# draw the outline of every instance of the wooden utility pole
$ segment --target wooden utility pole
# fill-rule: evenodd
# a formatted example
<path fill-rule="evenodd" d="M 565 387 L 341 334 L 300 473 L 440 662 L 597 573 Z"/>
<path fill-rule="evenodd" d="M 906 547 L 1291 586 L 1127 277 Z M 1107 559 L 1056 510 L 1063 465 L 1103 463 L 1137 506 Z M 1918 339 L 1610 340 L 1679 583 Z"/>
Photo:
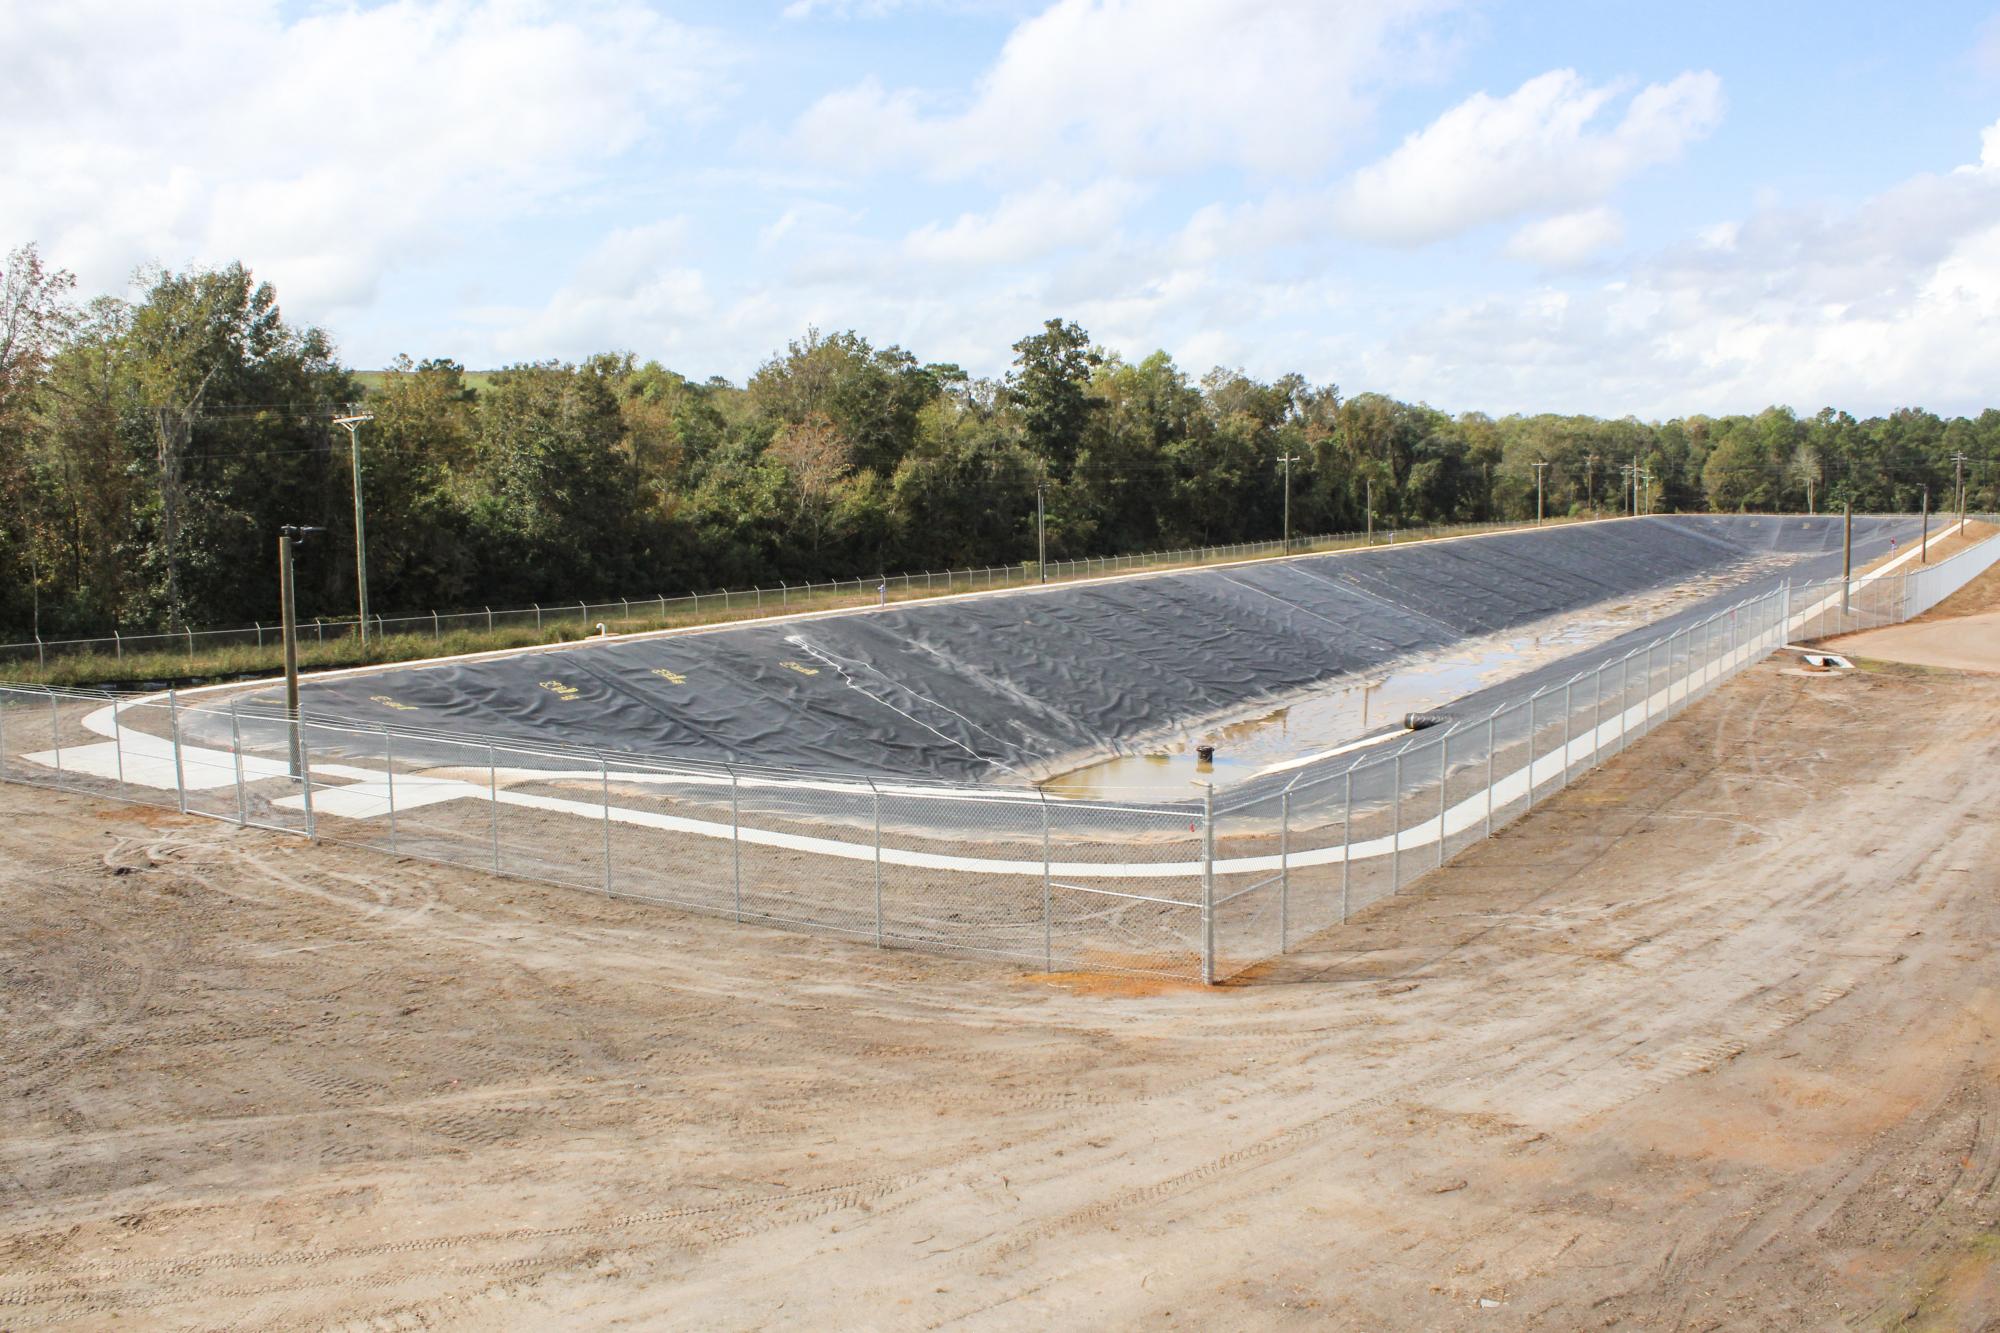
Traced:
<path fill-rule="evenodd" d="M 1536 492 L 1537 496 L 1536 519 L 1537 524 L 1542 524 L 1544 516 L 1544 477 L 1545 469 L 1550 465 L 1545 461 L 1539 461 L 1530 465 L 1535 469 L 1536 477 Z"/>
<path fill-rule="evenodd" d="M 1282 528 L 1283 550 L 1288 553 L 1290 549 L 1290 496 L 1291 492 L 1290 477 L 1291 464 L 1301 460 L 1296 456 L 1287 454 L 1280 457 L 1279 462 L 1283 468 L 1284 479 L 1283 494 L 1283 521 Z"/>
<path fill-rule="evenodd" d="M 1365 482 L 1366 508 L 1366 543 L 1372 545 L 1373 516 L 1372 485 L 1372 478 L 1366 478 Z"/>
<path fill-rule="evenodd" d="M 1600 454 L 1593 452 L 1588 454 L 1586 462 L 1587 500 L 1591 512 L 1595 515 L 1594 482 L 1594 476 L 1597 465 L 1600 460 Z"/>
<path fill-rule="evenodd" d="M 1851 600 L 1852 554 L 1852 501 L 1844 503 L 1843 568 L 1843 588 L 1842 607 L 1844 615 L 1850 610 Z"/>
<path fill-rule="evenodd" d="M 1959 512 L 1959 535 L 1963 536 L 1966 519 L 1967 502 L 1963 469 L 1969 457 L 1961 451 L 1954 454 L 1952 460 L 1956 467 L 1957 508 Z"/>
<path fill-rule="evenodd" d="M 1923 487 L 1921 543 L 1920 548 L 1920 564 L 1926 564 L 1928 557 L 1928 531 L 1929 503 L 1928 486 Z"/>
<path fill-rule="evenodd" d="M 290 770 L 293 777 L 302 776 L 295 586 L 293 568 L 293 552 L 296 544 L 321 528 L 287 525 L 282 527 L 279 539 L 279 568 L 284 671 L 286 686 L 286 711 L 288 722 Z"/>
<path fill-rule="evenodd" d="M 349 432 L 352 476 L 358 609 L 357 623 L 360 643 L 366 646 L 369 636 L 368 574 L 366 558 L 365 511 L 363 493 L 362 462 L 358 444 L 358 425 L 375 420 L 372 413 L 352 413 L 334 418 L 333 424 L 343 427 Z"/>
<path fill-rule="evenodd" d="M 1044 497 L 1046 480 L 1045 475 L 1037 479 L 1037 517 L 1038 569 L 1039 583 L 1047 583 L 1046 572 L 1045 507 Z"/>
<path fill-rule="evenodd" d="M 289 743 L 289 771 L 294 778 L 300 775 L 299 696 L 292 548 L 294 528 L 286 527 L 281 532 L 278 543 L 283 659 Z"/>

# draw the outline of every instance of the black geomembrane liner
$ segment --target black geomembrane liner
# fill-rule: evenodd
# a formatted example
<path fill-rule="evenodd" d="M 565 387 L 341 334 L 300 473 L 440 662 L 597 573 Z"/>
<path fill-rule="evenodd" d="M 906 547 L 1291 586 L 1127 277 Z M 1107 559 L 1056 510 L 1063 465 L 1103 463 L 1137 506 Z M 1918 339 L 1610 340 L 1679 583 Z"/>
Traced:
<path fill-rule="evenodd" d="M 1773 554 L 1793 560 L 1676 614 L 1685 620 L 1779 582 L 1839 576 L 1841 519 L 1700 515 L 1576 524 L 1090 583 L 1023 589 L 462 662 L 416 664 L 303 685 L 303 706 L 309 717 L 428 728 L 442 734 L 546 742 L 672 759 L 1015 784 L 1133 749 L 1180 728 L 1285 703 L 1300 692 L 1403 659 L 1448 655 L 1452 644 L 1600 603 L 1724 573 Z M 1649 628 L 1480 693 L 1486 708 L 1656 634 Z M 1892 538 L 1914 539 L 1914 519 L 1856 518 L 1856 564 L 1885 555 Z"/>

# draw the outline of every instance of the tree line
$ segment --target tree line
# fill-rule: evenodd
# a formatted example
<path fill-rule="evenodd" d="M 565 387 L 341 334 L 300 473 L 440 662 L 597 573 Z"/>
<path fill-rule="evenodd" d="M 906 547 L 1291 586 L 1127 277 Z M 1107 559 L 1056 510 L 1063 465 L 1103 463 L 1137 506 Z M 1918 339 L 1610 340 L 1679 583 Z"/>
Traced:
<path fill-rule="evenodd" d="M 285 321 L 274 290 L 241 266 L 142 273 L 137 299 L 76 299 L 74 279 L 25 246 L 9 254 L 0 288 L 0 636 L 12 639 L 271 619 L 274 537 L 284 523 L 326 530 L 301 556 L 298 579 L 304 614 L 350 615 L 354 604 L 349 438 L 331 420 L 355 404 L 375 418 L 361 428 L 372 606 L 385 611 L 601 599 L 1033 559 L 1039 493 L 1051 558 L 1277 538 L 1288 472 L 1294 534 L 1427 523 L 1533 518 L 1540 472 L 1545 513 L 1615 512 L 1636 502 L 1652 511 L 1858 509 L 1949 508 L 1962 456 L 1973 508 L 1995 508 L 2000 411 L 1950 418 L 1913 408 L 1862 420 L 1830 408 L 1805 418 L 1788 409 L 1653 422 L 1572 415 L 1456 414 L 1288 374 L 1267 382 L 1221 367 L 1196 378 L 1159 351 L 1136 362 L 1095 344 L 1076 323 L 1052 319 L 1014 344 L 1012 368 L 993 380 L 846 332 L 806 331 L 741 383 L 693 379 L 627 353 L 522 364 L 475 376 L 448 358 L 406 359 L 369 376 L 345 368 L 325 332 Z"/>

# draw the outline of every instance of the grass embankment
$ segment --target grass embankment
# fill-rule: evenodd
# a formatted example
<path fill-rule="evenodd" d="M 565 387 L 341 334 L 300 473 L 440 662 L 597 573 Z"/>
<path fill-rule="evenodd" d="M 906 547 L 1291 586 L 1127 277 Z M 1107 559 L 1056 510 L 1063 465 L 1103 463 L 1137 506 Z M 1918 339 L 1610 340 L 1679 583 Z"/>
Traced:
<path fill-rule="evenodd" d="M 860 592 L 765 592 L 760 604 L 739 592 L 734 608 L 669 609 L 666 615 L 596 616 L 528 625 L 372 636 L 365 646 L 351 636 L 320 642 L 316 623 L 300 625 L 300 670 L 321 671 L 575 642 L 591 637 L 600 618 L 612 635 L 722 624 L 784 614 L 875 605 L 879 597 L 870 586 Z M 156 686 L 273 676 L 282 670 L 282 648 L 274 641 L 181 651 L 72 654 L 53 658 L 44 665 L 28 662 L 0 663 L 0 683 L 85 687 Z M 947 585 L 889 590 L 888 601 L 897 603 L 1034 583 L 1025 566 L 1012 577 L 991 582 L 959 576 Z M 1134 573 L 1152 573 L 1274 557 L 1221 555 L 1211 560 L 1161 560 L 1116 570 L 1088 570 L 1048 580 L 1057 583 Z M 1370 545 L 1358 536 L 1299 543 L 1293 554 L 1320 554 Z M 1398 545 L 1464 535 L 1463 530 L 1432 533 L 1398 532 L 1393 540 Z M 1388 538 L 1379 534 L 1372 544 L 1385 546 Z M 1551 518 L 1547 525 L 1580 520 Z"/>

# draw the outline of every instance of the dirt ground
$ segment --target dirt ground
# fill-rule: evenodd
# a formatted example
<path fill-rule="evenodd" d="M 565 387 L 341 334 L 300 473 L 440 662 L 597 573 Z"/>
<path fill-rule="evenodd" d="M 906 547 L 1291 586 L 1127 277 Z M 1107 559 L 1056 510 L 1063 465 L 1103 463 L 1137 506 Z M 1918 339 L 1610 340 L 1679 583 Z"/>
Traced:
<path fill-rule="evenodd" d="M 1844 654 L 1880 661 L 1975 672 L 2000 672 L 2000 571 L 1989 571 L 1926 613 L 1903 624 L 1834 637 L 1825 641 L 1827 647 Z M 1965 544 L 1972 544 L 1988 535 L 1988 524 L 1970 524 Z"/>
<path fill-rule="evenodd" d="M 16 786 L 0 786 L 0 1096 L 0 1328 L 864 1327 L 1993 1328 L 2000 1319 L 2000 826 L 1994 822 L 2000 677 L 1894 668 L 1808 678 L 1775 660 L 1753 671 L 1440 873 L 1249 980 L 1220 990 L 1034 975 L 750 927 Z"/>

